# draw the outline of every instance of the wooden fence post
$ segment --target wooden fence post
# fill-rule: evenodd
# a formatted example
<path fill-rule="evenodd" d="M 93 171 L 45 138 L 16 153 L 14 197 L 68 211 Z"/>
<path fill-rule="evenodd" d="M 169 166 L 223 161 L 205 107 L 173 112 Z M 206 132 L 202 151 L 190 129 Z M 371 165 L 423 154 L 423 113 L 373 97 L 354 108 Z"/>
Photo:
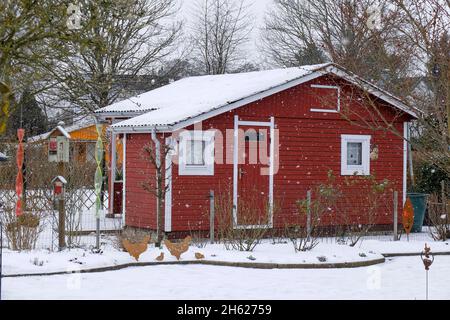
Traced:
<path fill-rule="evenodd" d="M 443 207 L 442 212 L 442 214 L 445 214 L 446 220 L 445 218 L 447 227 L 449 223 L 448 219 L 447 206 L 447 199 L 445 187 L 445 182 L 443 179 L 441 182 L 441 199 Z"/>
<path fill-rule="evenodd" d="M 307 230 L 307 239 L 309 239 L 311 235 L 311 198 L 311 190 L 308 190 L 307 193 Z"/>
<path fill-rule="evenodd" d="M 394 201 L 393 212 L 394 218 L 393 229 L 394 236 L 393 234 L 394 239 L 392 240 L 396 241 L 400 240 L 398 238 L 398 191 L 394 191 L 394 196 L 393 194 Z"/>
<path fill-rule="evenodd" d="M 214 197 L 214 191 L 212 190 L 210 190 L 209 199 L 210 197 L 210 243 L 213 244 L 214 242 L 215 237 L 214 232 L 215 232 L 214 228 L 215 228 L 214 222 L 215 218 L 215 214 Z"/>
<path fill-rule="evenodd" d="M 65 238 L 65 206 L 64 195 L 59 199 L 58 200 L 58 209 L 59 213 L 58 220 L 58 241 L 59 251 L 61 251 L 66 247 Z"/>

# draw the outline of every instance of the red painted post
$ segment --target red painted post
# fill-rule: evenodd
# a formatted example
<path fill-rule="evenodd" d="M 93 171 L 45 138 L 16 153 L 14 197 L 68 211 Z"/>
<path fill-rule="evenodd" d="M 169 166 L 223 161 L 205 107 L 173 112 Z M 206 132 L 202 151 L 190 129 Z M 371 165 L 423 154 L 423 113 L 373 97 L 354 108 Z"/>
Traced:
<path fill-rule="evenodd" d="M 16 180 L 16 193 L 17 197 L 16 208 L 16 216 L 21 216 L 23 213 L 23 176 L 22 169 L 24 158 L 24 150 L 23 141 L 25 130 L 23 129 L 17 129 L 17 136 L 19 141 L 18 145 L 17 154 L 17 158 L 16 160 L 17 164 L 18 172 Z"/>

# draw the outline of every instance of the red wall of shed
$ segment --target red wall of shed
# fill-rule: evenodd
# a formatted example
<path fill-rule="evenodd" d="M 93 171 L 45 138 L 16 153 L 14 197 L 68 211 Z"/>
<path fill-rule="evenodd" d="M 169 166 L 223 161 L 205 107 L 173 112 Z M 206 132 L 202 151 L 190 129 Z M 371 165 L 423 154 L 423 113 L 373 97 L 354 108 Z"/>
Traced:
<path fill-rule="evenodd" d="M 126 213 L 126 225 L 136 227 L 143 228 L 156 229 L 156 208 L 157 204 L 155 195 L 144 189 L 143 185 L 155 180 L 155 168 L 151 163 L 144 149 L 146 145 L 152 144 L 151 134 L 127 134 L 126 149 Z"/>
<path fill-rule="evenodd" d="M 389 179 L 399 193 L 399 205 L 401 209 L 403 176 L 403 139 L 389 131 L 372 131 L 365 125 L 359 126 L 351 123 L 335 113 L 321 113 L 311 112 L 310 108 L 315 107 L 320 103 L 326 105 L 326 101 L 317 98 L 317 93 L 309 86 L 313 83 L 318 84 L 334 84 L 339 83 L 342 87 L 342 97 L 353 97 L 350 101 L 343 98 L 341 103 L 343 109 L 350 108 L 354 114 L 350 116 L 352 120 L 362 125 L 361 119 L 378 121 L 380 119 L 370 119 L 370 113 L 364 108 L 365 102 L 356 100 L 354 88 L 339 80 L 324 77 L 292 88 L 207 120 L 202 123 L 203 130 L 213 128 L 221 131 L 226 140 L 226 129 L 234 129 L 234 115 L 238 115 L 240 120 L 269 121 L 271 116 L 275 116 L 275 125 L 279 132 L 279 169 L 274 178 L 274 189 L 275 203 L 281 205 L 281 210 L 274 218 L 274 226 L 281 227 L 292 215 L 297 213 L 295 201 L 306 197 L 306 192 L 315 184 L 325 181 L 329 170 L 333 170 L 338 183 L 343 181 L 340 172 L 341 134 L 363 134 L 372 136 L 371 145 L 377 144 L 379 151 L 379 160 L 371 160 L 371 172 L 380 180 Z M 178 167 L 175 163 L 172 168 L 172 231 L 209 230 L 209 191 L 214 189 L 216 196 L 233 185 L 233 165 L 215 163 L 214 176 L 178 176 Z M 155 198 L 142 188 L 141 183 L 148 177 L 154 175 L 154 170 L 142 155 L 142 146 L 150 141 L 150 135 L 140 134 L 129 134 L 127 140 L 126 179 L 127 199 L 126 203 L 127 224 L 139 225 L 145 227 L 155 228 L 155 218 L 156 203 Z M 399 133 L 403 134 L 403 121 L 409 120 L 407 116 L 399 114 L 380 104 L 379 108 L 384 118 L 395 122 L 395 126 Z M 392 211 L 381 213 L 377 223 L 382 224 L 392 224 Z M 232 141 L 224 141 L 224 148 L 232 148 Z M 324 218 L 323 224 L 333 223 L 331 219 Z M 347 190 L 349 196 L 356 190 Z M 219 146 L 216 140 L 216 153 Z"/>

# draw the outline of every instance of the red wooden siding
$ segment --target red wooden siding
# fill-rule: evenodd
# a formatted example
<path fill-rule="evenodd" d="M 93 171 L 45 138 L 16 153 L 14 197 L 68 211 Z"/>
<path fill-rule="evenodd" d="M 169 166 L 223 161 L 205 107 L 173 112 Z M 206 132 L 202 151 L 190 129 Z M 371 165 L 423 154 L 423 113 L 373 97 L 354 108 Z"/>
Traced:
<path fill-rule="evenodd" d="M 395 188 L 399 193 L 399 205 L 401 205 L 403 176 L 403 139 L 390 132 L 374 131 L 352 124 L 335 113 L 323 113 L 311 112 L 310 108 L 322 107 L 328 103 L 322 98 L 318 107 L 317 90 L 311 91 L 311 83 L 338 85 L 342 86 L 342 97 L 351 96 L 351 102 L 343 98 L 341 104 L 342 109 L 350 108 L 354 114 L 350 118 L 361 123 L 359 116 L 369 120 L 369 114 L 363 106 L 364 96 L 360 102 L 355 99 L 355 89 L 342 81 L 324 77 L 287 90 L 227 113 L 214 117 L 203 122 L 203 130 L 213 128 L 221 131 L 224 138 L 224 146 L 233 149 L 232 141 L 226 141 L 226 129 L 234 129 L 234 115 L 238 115 L 240 120 L 269 121 L 271 116 L 275 116 L 275 125 L 279 132 L 279 169 L 274 178 L 274 202 L 280 204 L 282 209 L 274 218 L 274 227 L 281 227 L 296 211 L 295 202 L 300 199 L 306 197 L 306 192 L 313 184 L 325 181 L 329 170 L 333 170 L 338 182 L 342 182 L 341 171 L 341 134 L 363 134 L 372 136 L 371 145 L 377 145 L 379 149 L 379 160 L 371 160 L 371 174 L 375 174 L 379 180 L 386 178 L 395 184 Z M 209 230 L 209 191 L 213 189 L 217 195 L 228 188 L 232 191 L 233 175 L 233 164 L 215 164 L 213 176 L 178 176 L 178 166 L 174 164 L 172 168 L 172 231 Z M 127 201 L 127 224 L 141 221 L 141 226 L 154 228 L 156 222 L 155 211 L 156 207 L 155 198 L 141 188 L 142 181 L 154 173 L 147 161 L 141 157 L 143 144 L 150 141 L 150 135 L 138 134 L 129 134 L 127 144 L 126 175 Z M 396 119 L 396 128 L 403 134 L 403 121 L 408 120 L 407 115 L 400 116 L 390 108 L 379 105 L 383 116 L 390 120 Z M 378 224 L 392 224 L 392 212 L 378 218 Z M 333 221 L 325 218 L 322 223 L 328 224 Z M 328 98 L 335 99 L 328 91 Z M 349 194 L 356 191 L 348 190 Z M 224 149 L 224 159 L 227 153 Z M 216 140 L 216 154 L 218 145 Z"/>
<path fill-rule="evenodd" d="M 147 228 L 156 229 L 156 197 L 151 193 L 143 188 L 143 184 L 155 179 L 155 169 L 148 159 L 143 149 L 147 145 L 152 142 L 150 134 L 128 134 L 126 144 L 126 225 L 142 228 Z"/>

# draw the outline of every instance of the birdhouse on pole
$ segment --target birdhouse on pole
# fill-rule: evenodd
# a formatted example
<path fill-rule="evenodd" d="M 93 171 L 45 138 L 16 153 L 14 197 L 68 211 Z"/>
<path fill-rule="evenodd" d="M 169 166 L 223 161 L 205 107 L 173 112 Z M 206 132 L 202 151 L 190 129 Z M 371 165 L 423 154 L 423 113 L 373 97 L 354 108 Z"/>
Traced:
<path fill-rule="evenodd" d="M 57 199 L 62 198 L 64 194 L 64 190 L 66 183 L 67 185 L 67 181 L 64 177 L 60 176 L 56 176 L 52 181 L 54 193 L 54 198 Z"/>
<path fill-rule="evenodd" d="M 60 176 L 56 176 L 52 181 L 54 189 L 54 209 L 58 209 L 58 243 L 59 251 L 66 247 L 65 238 L 65 206 L 64 191 L 67 181 L 64 177 Z"/>
<path fill-rule="evenodd" d="M 48 158 L 49 162 L 69 162 L 69 150 L 71 135 L 62 127 L 62 123 L 50 132 L 48 138 Z"/>

